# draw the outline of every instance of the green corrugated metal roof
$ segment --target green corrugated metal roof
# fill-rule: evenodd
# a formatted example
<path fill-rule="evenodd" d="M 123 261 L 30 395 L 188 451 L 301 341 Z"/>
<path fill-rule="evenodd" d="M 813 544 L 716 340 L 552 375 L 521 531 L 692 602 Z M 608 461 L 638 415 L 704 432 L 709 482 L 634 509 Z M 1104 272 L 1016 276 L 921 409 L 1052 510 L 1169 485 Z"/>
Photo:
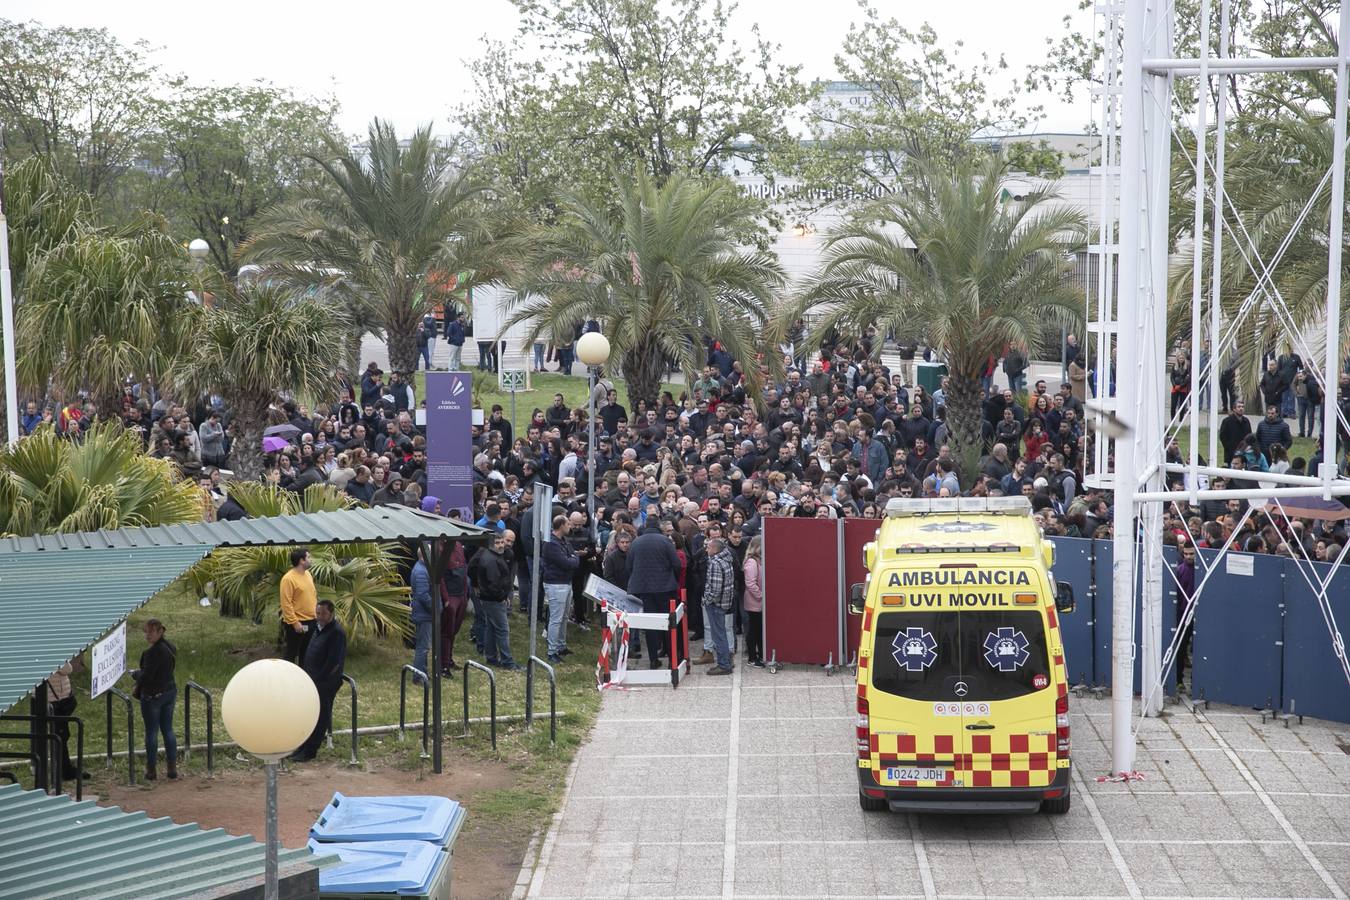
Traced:
<path fill-rule="evenodd" d="M 68 795 L 50 796 L 14 785 L 0 787 L 0 895 L 10 897 L 97 900 L 193 897 L 243 879 L 261 876 L 264 865 L 264 846 L 250 837 L 231 835 L 220 829 L 205 830 L 195 824 L 177 824 L 166 818 L 152 819 L 143 812 L 128 813 L 117 807 L 99 807 L 92 801 L 74 802 Z M 279 867 L 296 863 L 329 864 L 333 857 L 316 857 L 307 850 L 279 850 Z"/>
<path fill-rule="evenodd" d="M 37 551 L 64 551 L 92 549 L 158 547 L 192 545 L 236 546 L 339 543 L 407 538 L 445 538 L 473 543 L 491 541 L 491 532 L 470 524 L 401 506 L 376 507 L 238 520 L 72 533 L 0 538 L 0 556 Z"/>
<path fill-rule="evenodd" d="M 0 712 L 8 711 L 65 662 L 91 645 L 217 546 L 342 543 L 410 538 L 444 538 L 471 543 L 491 541 L 493 531 L 405 507 L 385 506 L 328 512 L 217 522 L 47 535 L 0 538 Z"/>
<path fill-rule="evenodd" d="M 6 711 L 27 696 L 39 683 L 76 654 L 86 649 L 213 549 L 209 544 L 124 549 L 101 549 L 62 553 L 32 553 L 0 555 L 0 711 Z"/>

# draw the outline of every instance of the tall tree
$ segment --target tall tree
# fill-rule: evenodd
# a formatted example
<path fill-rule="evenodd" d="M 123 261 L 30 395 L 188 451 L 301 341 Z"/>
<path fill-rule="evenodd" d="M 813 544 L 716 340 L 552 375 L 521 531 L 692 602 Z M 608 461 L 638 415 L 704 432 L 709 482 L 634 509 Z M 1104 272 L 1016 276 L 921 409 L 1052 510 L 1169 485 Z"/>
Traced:
<path fill-rule="evenodd" d="M 185 251 L 161 231 L 144 226 L 131 233 L 111 233 L 86 227 L 29 262 L 16 312 L 19 384 L 41 396 L 50 382 L 67 395 L 87 389 L 102 415 L 112 410 L 126 377 L 163 373 L 184 348 L 199 307 L 190 301 L 191 276 Z"/>
<path fill-rule="evenodd" d="M 469 282 L 496 276 L 498 221 L 486 187 L 472 165 L 461 165 L 433 139 L 429 126 L 421 128 L 406 142 L 400 141 L 391 124 L 377 120 L 370 127 L 368 144 L 359 152 L 330 141 L 329 158 L 315 159 L 323 171 L 321 184 L 263 213 L 242 250 L 242 260 L 262 264 L 270 276 L 298 286 L 323 288 L 356 303 L 368 303 L 388 338 L 391 365 L 397 370 L 414 371 L 417 363 L 416 333 L 423 314 L 448 297 L 453 280 L 446 276 L 468 272 Z"/>
<path fill-rule="evenodd" d="M 886 18 L 870 0 L 859 0 L 862 20 L 852 24 L 834 61 L 840 83 L 812 103 L 807 118 L 811 140 L 784 146 L 777 166 L 799 179 L 801 190 L 794 195 L 793 204 L 801 215 L 837 201 L 883 194 L 895 189 L 911 159 L 929 159 L 954 168 L 983 150 L 977 139 L 1026 130 L 1040 118 L 1041 107 L 1033 103 L 1004 60 L 983 54 L 972 60 L 961 57 L 961 42 L 945 44 L 926 22 L 915 30 L 895 17 Z M 1063 171 L 1058 155 L 1033 142 L 1011 142 L 1021 169 L 1058 176 Z"/>
<path fill-rule="evenodd" d="M 221 292 L 212 307 L 204 309 L 193 331 L 191 344 L 168 373 L 169 383 L 191 397 L 211 392 L 220 395 L 233 414 L 234 445 L 231 452 L 234 468 L 244 480 L 256 478 L 262 471 L 262 440 L 268 408 L 284 390 L 303 396 L 326 396 L 342 351 L 343 313 L 321 300 L 277 286 L 254 286 Z"/>
<path fill-rule="evenodd" d="M 474 66 L 479 97 L 463 114 L 468 130 L 500 188 L 536 220 L 553 214 L 556 186 L 617 203 L 614 185 L 596 160 L 614 160 L 622 170 L 640 169 L 660 181 L 673 174 L 712 175 L 732 169 L 766 171 L 773 151 L 797 140 L 787 127 L 794 111 L 811 93 L 798 80 L 799 67 L 776 63 L 778 48 L 756 37 L 753 47 L 745 48 L 728 33 L 735 6 L 709 0 L 512 0 L 521 16 L 520 37 L 510 49 L 493 44 Z M 517 62 L 522 55 L 556 61 L 548 64 Z"/>
<path fill-rule="evenodd" d="M 106 197 L 116 179 L 136 161 L 141 142 L 153 126 L 158 74 L 143 43 L 126 47 L 105 29 L 46 27 L 34 22 L 0 21 L 0 122 L 6 126 L 7 154 L 12 158 L 43 154 L 77 187 L 100 201 Z"/>
<path fill-rule="evenodd" d="M 619 211 L 611 212 L 607 205 L 571 192 L 560 195 L 560 220 L 527 243 L 532 247 L 517 285 L 521 299 L 507 325 L 531 322 L 530 340 L 543 333 L 569 333 L 576 325 L 592 318 L 602 321 L 614 358 L 626 379 L 630 403 L 656 400 L 663 372 L 672 367 L 692 377 L 705 360 L 706 341 L 719 340 L 742 366 L 752 389 L 759 382 L 758 346 L 773 294 L 785 281 L 780 265 L 770 253 L 745 249 L 738 240 L 755 209 L 728 181 L 673 175 L 658 187 L 655 177 L 640 171 L 633 177 L 614 178 Z"/>
<path fill-rule="evenodd" d="M 1009 343 L 1035 345 L 1047 329 L 1055 331 L 1081 317 L 1082 300 L 1064 252 L 1086 234 L 1082 214 L 1067 206 L 1055 206 L 1053 189 L 1033 190 L 1016 199 L 1004 190 L 1009 168 L 1003 156 L 988 154 L 950 167 L 930 161 L 911 160 L 905 190 L 870 203 L 828 237 L 820 276 L 798 300 L 780 312 L 774 327 L 780 331 L 809 308 L 817 311 L 816 337 L 832 329 L 855 334 L 874 324 L 883 332 L 919 329 L 950 369 L 947 409 L 950 441 L 966 478 L 975 470 L 981 450 L 981 374 L 989 359 Z"/>
<path fill-rule="evenodd" d="M 155 171 L 138 177 L 139 189 L 128 199 L 160 212 L 169 220 L 171 230 L 184 241 L 200 236 L 210 245 L 212 262 L 222 271 L 234 275 L 237 270 L 236 250 L 250 231 L 259 212 L 283 200 L 287 192 L 315 185 L 321 170 L 310 157 L 321 153 L 337 132 L 333 119 L 336 104 L 296 96 L 287 90 L 261 82 L 243 86 L 199 87 L 179 81 L 174 84 L 174 94 L 159 107 L 154 134 L 146 139 L 146 155 Z"/>

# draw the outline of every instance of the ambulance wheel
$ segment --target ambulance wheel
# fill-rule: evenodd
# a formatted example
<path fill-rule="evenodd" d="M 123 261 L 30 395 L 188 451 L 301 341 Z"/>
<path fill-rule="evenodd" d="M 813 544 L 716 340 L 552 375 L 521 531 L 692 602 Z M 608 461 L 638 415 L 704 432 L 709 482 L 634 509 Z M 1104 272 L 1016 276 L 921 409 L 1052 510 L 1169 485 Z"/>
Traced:
<path fill-rule="evenodd" d="M 881 812 L 887 810 L 888 804 L 885 799 L 869 797 L 859 792 L 859 801 L 862 811 L 867 812 Z"/>
<path fill-rule="evenodd" d="M 1071 795 L 1067 792 L 1058 798 L 1047 799 L 1042 801 L 1041 812 L 1052 815 L 1063 815 L 1069 812 L 1071 804 Z"/>

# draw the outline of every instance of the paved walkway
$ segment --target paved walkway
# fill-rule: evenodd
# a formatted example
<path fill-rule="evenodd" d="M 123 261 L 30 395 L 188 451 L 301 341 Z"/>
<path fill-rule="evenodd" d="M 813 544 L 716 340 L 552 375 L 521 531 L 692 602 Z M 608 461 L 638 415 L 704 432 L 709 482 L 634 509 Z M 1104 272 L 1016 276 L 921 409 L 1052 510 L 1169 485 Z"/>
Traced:
<path fill-rule="evenodd" d="M 814 898 L 1299 896 L 1345 898 L 1350 878 L 1350 725 L 1265 723 L 1247 711 L 1220 707 L 1197 713 L 1181 706 L 1143 724 L 1137 765 L 1147 778 L 1130 784 L 1097 784 L 1093 776 L 1110 768 L 1108 700 L 1073 701 L 1074 803 L 1068 816 L 919 816 L 861 812 L 856 798 L 851 677 L 798 668 L 776 673 L 739 666 L 731 678 L 709 678 L 698 671 L 679 688 L 607 692 L 595 730 L 576 758 L 563 807 L 522 872 L 516 898 Z"/>

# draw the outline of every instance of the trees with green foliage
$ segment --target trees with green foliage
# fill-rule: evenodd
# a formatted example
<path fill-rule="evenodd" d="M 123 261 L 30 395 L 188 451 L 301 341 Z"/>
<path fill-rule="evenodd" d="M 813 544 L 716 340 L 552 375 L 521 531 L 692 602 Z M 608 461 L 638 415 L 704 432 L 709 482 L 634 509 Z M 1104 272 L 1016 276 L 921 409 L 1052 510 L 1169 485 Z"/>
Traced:
<path fill-rule="evenodd" d="M 310 157 L 323 152 L 329 140 L 336 136 L 336 103 L 295 96 L 291 91 L 264 83 L 203 87 L 178 80 L 157 110 L 154 131 L 144 140 L 144 153 L 154 173 L 140 175 L 127 200 L 163 215 L 183 240 L 201 236 L 211 248 L 211 262 L 230 276 L 237 272 L 236 250 L 249 233 L 259 212 L 282 201 L 288 192 L 313 186 L 321 171 Z"/>
<path fill-rule="evenodd" d="M 634 176 L 614 177 L 618 211 L 612 213 L 606 203 L 571 192 L 561 194 L 559 220 L 524 242 L 530 250 L 517 283 L 519 300 L 507 325 L 531 322 L 530 340 L 541 334 L 570 334 L 575 325 L 592 318 L 602 321 L 616 362 L 626 380 L 630 403 L 656 401 L 663 372 L 672 367 L 692 377 L 705 360 L 705 342 L 718 339 L 742 366 L 752 391 L 759 382 L 758 346 L 775 291 L 785 283 L 782 270 L 773 254 L 746 248 L 737 241 L 756 210 L 728 181 L 673 174 L 658 186 L 657 178 L 641 171 Z"/>
<path fill-rule="evenodd" d="M 203 309 L 193 328 L 192 340 L 167 373 L 167 381 L 187 396 L 199 396 L 210 392 L 220 395 L 233 415 L 234 442 L 232 450 L 233 468 L 243 479 L 257 478 L 262 472 L 262 440 L 268 408 L 283 390 L 304 396 L 323 396 L 332 388 L 334 372 L 340 358 L 344 319 L 341 311 L 316 298 L 273 284 L 222 290 L 211 307 Z"/>
<path fill-rule="evenodd" d="M 351 304 L 366 304 L 387 335 L 391 365 L 397 370 L 413 372 L 417 364 L 416 332 L 423 314 L 450 297 L 451 276 L 466 272 L 474 279 L 490 279 L 496 275 L 500 223 L 476 168 L 459 162 L 433 139 L 429 126 L 418 130 L 407 142 L 400 141 L 391 124 L 377 120 L 370 127 L 368 144 L 358 152 L 332 141 L 326 158 L 316 159 L 323 173 L 321 183 L 262 213 L 242 250 L 242 260 L 261 264 L 269 278 L 297 286 L 322 290 Z"/>
<path fill-rule="evenodd" d="M 6 155 L 13 160 L 35 155 L 47 157 L 74 186 L 101 202 L 136 161 L 142 141 L 153 128 L 156 103 L 154 93 L 159 76 L 143 42 L 128 48 L 104 29 L 56 27 L 0 19 L 0 123 L 6 127 Z"/>
<path fill-rule="evenodd" d="M 311 546 L 311 572 L 320 598 L 333 601 L 338 615 L 353 642 L 369 634 L 400 633 L 408 630 L 408 590 L 398 573 L 398 554 L 403 552 L 400 544 L 369 542 Z M 220 548 L 184 575 L 184 582 L 198 598 L 210 590 L 221 603 L 222 615 L 249 617 L 260 623 L 267 619 L 269 610 L 279 616 L 279 581 L 290 568 L 290 545 Z M 355 507 L 356 501 L 329 485 L 315 484 L 299 496 L 280 487 L 255 481 L 230 481 L 227 492 L 252 517 L 278 516 L 339 510 Z"/>
<path fill-rule="evenodd" d="M 816 338 L 831 330 L 857 335 L 873 324 L 881 331 L 908 331 L 919 322 L 927 343 L 949 365 L 950 379 L 946 400 L 950 443 L 967 479 L 975 471 L 981 450 L 982 395 L 980 377 L 990 358 L 1008 344 L 1035 345 L 1044 334 L 1081 319 L 1082 299 L 1064 252 L 1083 239 L 1086 231 L 1083 215 L 1070 207 L 1053 205 L 1053 189 L 1034 190 L 1014 200 L 1004 192 L 1009 166 L 1002 156 L 991 154 L 959 163 L 953 172 L 944 164 L 918 159 L 908 161 L 906 189 L 866 205 L 827 238 L 820 275 L 798 299 L 779 312 L 774 328 L 780 332 L 807 309 L 816 308 Z"/>
<path fill-rule="evenodd" d="M 202 492 L 193 484 L 182 480 L 171 462 L 145 456 L 139 438 L 116 423 L 95 424 L 77 443 L 58 436 L 50 426 L 44 426 L 25 439 L 0 448 L 0 535 L 33 535 L 161 525 L 200 521 L 204 511 Z"/>
<path fill-rule="evenodd" d="M 1041 109 L 1011 74 L 1005 61 L 982 55 L 971 63 L 959 57 L 961 42 L 946 47 L 926 22 L 915 30 L 895 17 L 886 18 L 869 0 L 859 0 L 862 20 L 851 25 L 835 63 L 842 90 L 813 102 L 808 117 L 809 141 L 786 146 L 777 166 L 799 179 L 801 189 L 794 204 L 803 214 L 821 206 L 858 197 L 875 197 L 895 189 L 912 159 L 927 159 L 954 168 L 983 151 L 979 139 L 1025 131 L 1040 118 Z M 1009 142 L 1005 150 L 1020 170 L 1057 177 L 1063 170 L 1058 154 L 1032 142 Z"/>
<path fill-rule="evenodd" d="M 50 384 L 68 396 L 86 389 L 103 415 L 112 411 L 126 377 L 165 371 L 185 350 L 200 308 L 188 298 L 192 284 L 187 255 L 180 246 L 159 230 L 146 226 L 130 232 L 116 233 L 76 225 L 65 238 L 28 261 L 16 314 L 18 373 L 21 386 L 41 396 Z"/>
<path fill-rule="evenodd" d="M 602 161 L 612 161 L 623 170 L 640 169 L 660 182 L 673 174 L 715 175 L 731 169 L 768 172 L 772 154 L 797 140 L 788 127 L 794 112 L 811 94 L 798 80 L 799 67 L 776 62 L 777 47 L 755 37 L 754 47 L 745 48 L 728 33 L 733 8 L 712 0 L 512 0 L 521 17 L 520 37 L 511 49 L 491 43 L 473 68 L 479 96 L 462 114 L 468 131 L 499 189 L 533 221 L 549 220 L 555 211 L 558 187 L 616 206 L 620 199 Z M 552 61 L 523 63 L 521 57 Z"/>

